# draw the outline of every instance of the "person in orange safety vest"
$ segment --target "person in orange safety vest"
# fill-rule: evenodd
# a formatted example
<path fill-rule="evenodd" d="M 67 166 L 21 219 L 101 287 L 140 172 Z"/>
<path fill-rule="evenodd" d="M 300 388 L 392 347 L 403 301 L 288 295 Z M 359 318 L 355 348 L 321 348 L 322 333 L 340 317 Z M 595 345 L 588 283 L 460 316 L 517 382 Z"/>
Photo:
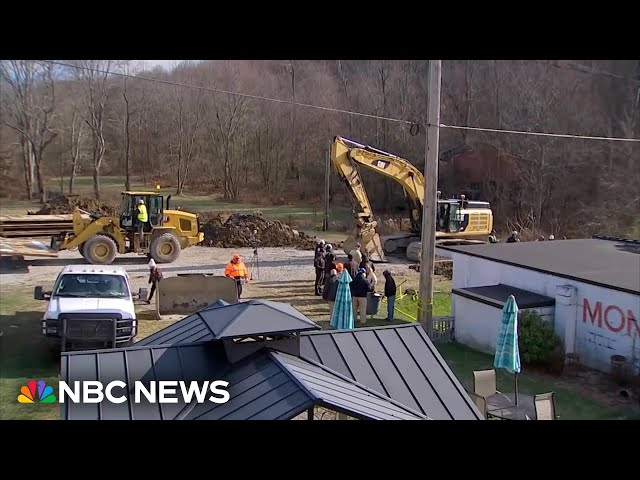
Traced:
<path fill-rule="evenodd" d="M 231 261 L 227 265 L 223 274 L 227 277 L 235 278 L 238 292 L 238 299 L 242 298 L 241 297 L 242 291 L 242 284 L 249 279 L 248 271 L 246 267 L 239 254 L 234 254 Z"/>

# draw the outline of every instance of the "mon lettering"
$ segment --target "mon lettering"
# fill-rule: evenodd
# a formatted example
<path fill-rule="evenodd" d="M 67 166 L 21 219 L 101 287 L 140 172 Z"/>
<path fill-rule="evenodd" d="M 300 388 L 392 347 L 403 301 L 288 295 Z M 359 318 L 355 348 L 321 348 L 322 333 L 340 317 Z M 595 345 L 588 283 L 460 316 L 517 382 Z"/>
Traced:
<path fill-rule="evenodd" d="M 583 301 L 583 324 L 589 321 L 592 325 L 609 330 L 613 333 L 622 333 L 625 335 L 640 335 L 640 328 L 633 312 L 629 308 L 625 313 L 623 309 L 616 305 L 611 305 L 603 306 L 602 301 L 597 301 L 592 305 L 586 297 Z"/>

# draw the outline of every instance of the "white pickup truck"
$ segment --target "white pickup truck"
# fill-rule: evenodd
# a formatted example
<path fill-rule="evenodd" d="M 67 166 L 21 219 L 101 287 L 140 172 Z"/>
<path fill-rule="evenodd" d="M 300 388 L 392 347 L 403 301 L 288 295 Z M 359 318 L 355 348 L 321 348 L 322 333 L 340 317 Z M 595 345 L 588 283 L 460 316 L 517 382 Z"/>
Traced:
<path fill-rule="evenodd" d="M 36 300 L 50 300 L 42 322 L 42 332 L 44 336 L 60 338 L 62 351 L 92 348 L 113 348 L 131 345 L 137 333 L 137 327 L 134 298 L 147 299 L 147 289 L 141 289 L 137 295 L 131 293 L 129 278 L 125 270 L 118 266 L 77 265 L 65 267 L 59 274 L 51 292 L 45 292 L 42 286 L 35 287 L 34 296 Z"/>

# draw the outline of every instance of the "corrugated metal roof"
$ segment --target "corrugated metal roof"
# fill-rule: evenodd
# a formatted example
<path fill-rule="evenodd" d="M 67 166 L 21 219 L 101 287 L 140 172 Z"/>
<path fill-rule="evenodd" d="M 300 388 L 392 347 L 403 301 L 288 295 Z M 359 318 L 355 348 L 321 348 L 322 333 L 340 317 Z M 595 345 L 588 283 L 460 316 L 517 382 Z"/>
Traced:
<path fill-rule="evenodd" d="M 289 304 L 266 301 L 251 300 L 235 304 L 220 305 L 212 304 L 203 309 L 176 322 L 170 326 L 137 342 L 136 345 L 173 345 L 240 337 L 281 333 L 287 333 L 321 329 L 321 327 L 310 320 Z"/>
<path fill-rule="evenodd" d="M 385 420 L 413 420 L 428 419 L 421 413 L 410 409 L 399 403 L 372 390 L 317 363 L 287 354 L 279 352 L 272 352 L 272 357 L 302 383 L 304 387 L 315 400 L 325 407 L 364 419 Z"/>
<path fill-rule="evenodd" d="M 106 401 L 100 404 L 66 403 L 62 404 L 62 419 L 77 420 L 114 420 L 118 419 L 151 420 L 173 419 L 186 406 L 179 395 L 179 402 L 174 404 L 150 404 L 143 395 L 140 403 L 134 403 L 133 390 L 134 382 L 139 381 L 148 386 L 150 381 L 212 381 L 222 379 L 229 366 L 222 345 L 218 343 L 207 343 L 180 346 L 138 347 L 77 352 L 63 352 L 61 356 L 61 379 L 71 385 L 76 381 L 94 380 L 102 382 L 105 387 L 108 382 L 116 380 L 124 381 L 131 388 L 126 392 L 127 402 L 120 404 L 113 404 Z M 119 396 L 125 393 L 118 389 L 114 389 L 113 395 Z"/>
<path fill-rule="evenodd" d="M 187 345 L 193 343 L 213 340 L 214 336 L 213 332 L 201 316 L 196 313 L 177 321 L 165 328 L 136 342 L 135 346 L 174 345 Z M 223 300 L 217 300 L 200 311 L 213 310 L 230 304 Z"/>
<path fill-rule="evenodd" d="M 134 420 L 186 419 L 209 420 L 266 420 L 291 419 L 315 405 L 322 405 L 361 419 L 424 419 L 424 416 L 333 372 L 326 368 L 292 356 L 265 349 L 233 365 L 229 364 L 224 357 L 220 341 L 180 346 L 149 347 L 62 353 L 61 379 L 71 386 L 74 381 L 97 380 L 105 384 L 114 380 L 126 381 L 128 388 L 126 402 L 115 404 L 105 401 L 100 404 L 76 404 L 67 402 L 62 405 L 62 418 L 68 420 Z M 176 395 L 178 402 L 169 404 L 151 404 L 143 396 L 140 403 L 134 402 L 133 385 L 137 380 L 149 387 L 151 381 L 169 381 L 229 381 L 230 400 L 223 404 L 193 402 L 186 405 L 180 394 Z M 114 395 L 118 396 L 124 393 L 115 389 Z"/>
<path fill-rule="evenodd" d="M 331 330 L 301 334 L 301 356 L 321 364 L 373 390 L 429 417 L 437 420 L 452 419 L 456 420 L 481 419 L 481 416 L 462 386 L 419 324 L 402 325 L 362 328 L 347 331 Z"/>

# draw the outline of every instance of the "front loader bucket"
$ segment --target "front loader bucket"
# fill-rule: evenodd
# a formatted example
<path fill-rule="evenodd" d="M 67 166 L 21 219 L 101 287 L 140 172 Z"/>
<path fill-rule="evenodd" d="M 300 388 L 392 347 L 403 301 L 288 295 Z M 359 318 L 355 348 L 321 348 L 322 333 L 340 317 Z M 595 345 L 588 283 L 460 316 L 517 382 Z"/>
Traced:
<path fill-rule="evenodd" d="M 185 274 L 174 277 L 166 277 L 158 283 L 157 308 L 158 315 L 191 314 L 220 299 L 230 303 L 238 303 L 238 294 L 235 280 L 229 277 L 200 274 Z"/>

